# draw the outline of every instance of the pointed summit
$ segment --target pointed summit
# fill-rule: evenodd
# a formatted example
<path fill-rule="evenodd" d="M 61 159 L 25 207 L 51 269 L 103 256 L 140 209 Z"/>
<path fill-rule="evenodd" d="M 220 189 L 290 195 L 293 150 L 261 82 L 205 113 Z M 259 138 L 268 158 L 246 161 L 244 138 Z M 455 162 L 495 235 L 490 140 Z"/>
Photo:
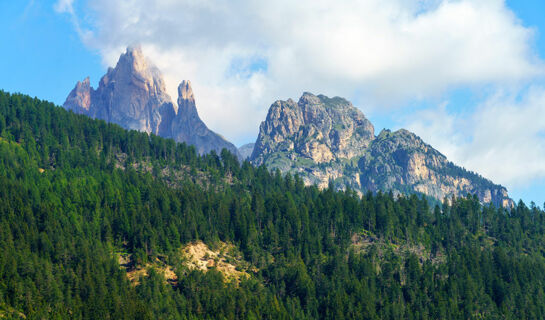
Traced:
<path fill-rule="evenodd" d="M 93 90 L 90 85 L 90 80 L 87 76 L 82 82 L 78 81 L 74 89 L 70 93 L 67 98 L 63 106 L 66 110 L 71 110 L 76 113 L 83 114 L 88 114 L 91 104 L 91 95 Z"/>
<path fill-rule="evenodd" d="M 195 100 L 192 88 L 191 87 L 191 82 L 188 80 L 183 80 L 178 87 L 178 98 L 177 102 L 178 106 L 178 114 L 183 114 L 187 117 L 191 116 L 192 117 L 200 119 L 197 112 Z"/>
<path fill-rule="evenodd" d="M 127 48 L 125 53 L 121 54 L 115 69 L 123 69 L 132 73 L 140 74 L 148 78 L 157 78 L 158 81 L 163 82 L 162 75 L 156 66 L 147 59 L 144 55 L 140 46 L 132 46 Z"/>
<path fill-rule="evenodd" d="M 238 149 L 232 144 L 208 128 L 200 118 L 197 111 L 194 94 L 189 80 L 183 80 L 178 87 L 178 112 L 176 117 L 172 123 L 172 136 L 176 141 L 185 142 L 196 146 L 199 153 L 207 153 L 213 150 L 219 154 L 224 147 L 232 153 L 239 156 Z"/>
<path fill-rule="evenodd" d="M 178 88 L 179 99 L 188 100 L 194 101 L 194 97 L 193 92 L 191 86 L 191 82 L 188 80 L 183 80 L 180 84 Z"/>
<path fill-rule="evenodd" d="M 131 56 L 135 57 L 136 56 L 141 58 L 145 58 L 142 51 L 141 47 L 138 43 L 137 45 L 129 45 L 126 49 L 126 50 L 125 54 Z"/>
<path fill-rule="evenodd" d="M 152 133 L 169 138 L 173 138 L 178 142 L 184 142 L 194 145 L 199 153 L 207 153 L 214 150 L 219 154 L 224 147 L 238 156 L 236 147 L 217 134 L 207 128 L 198 115 L 194 96 L 190 81 L 183 80 L 179 87 L 178 108 L 177 114 L 171 98 L 166 92 L 166 85 L 160 70 L 144 55 L 140 46 L 130 46 L 120 56 L 115 68 L 109 68 L 106 74 L 102 77 L 96 90 L 91 87 L 89 77 L 78 83 L 68 96 L 64 104 L 64 108 L 92 117 L 101 119 L 118 124 L 125 128 Z"/>
<path fill-rule="evenodd" d="M 107 74 L 101 78 L 97 91 L 91 89 L 88 78 L 77 84 L 75 89 L 69 95 L 64 105 L 67 109 L 118 124 L 126 128 L 167 136 L 170 136 L 170 123 L 175 115 L 174 105 L 166 92 L 165 82 L 159 70 L 144 56 L 139 46 L 127 48 L 126 52 L 121 55 L 115 68 L 109 68 Z"/>

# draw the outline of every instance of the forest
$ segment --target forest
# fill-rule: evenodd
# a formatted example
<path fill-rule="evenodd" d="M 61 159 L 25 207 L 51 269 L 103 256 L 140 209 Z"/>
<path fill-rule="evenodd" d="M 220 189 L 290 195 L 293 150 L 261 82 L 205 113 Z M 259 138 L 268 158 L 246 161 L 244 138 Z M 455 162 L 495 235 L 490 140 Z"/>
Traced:
<path fill-rule="evenodd" d="M 480 204 L 475 196 L 445 200 L 439 206 L 418 195 L 394 196 L 391 192 L 359 195 L 353 191 L 305 186 L 300 178 L 240 162 L 227 151 L 199 156 L 193 147 L 69 112 L 48 102 L 22 95 L 0 91 L 0 319 L 458 319 L 545 319 L 545 212 L 537 204 L 520 202 L 511 209 Z M 205 271 L 189 267 L 179 249 L 200 240 L 212 249 L 223 243 L 232 245 L 241 255 L 246 276 L 231 282 L 217 269 Z M 119 262 L 119 251 L 130 257 L 133 268 L 162 261 L 172 267 L 177 281 L 168 283 L 160 271 L 153 268 L 137 282 L 131 280 Z"/>

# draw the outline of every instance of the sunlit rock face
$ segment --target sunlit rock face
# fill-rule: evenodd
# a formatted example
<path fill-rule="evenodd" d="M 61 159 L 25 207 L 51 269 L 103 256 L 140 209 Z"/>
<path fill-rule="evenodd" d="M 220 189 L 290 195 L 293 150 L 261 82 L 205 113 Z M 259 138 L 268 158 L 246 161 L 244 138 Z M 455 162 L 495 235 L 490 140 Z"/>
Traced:
<path fill-rule="evenodd" d="M 358 167 L 361 173 L 361 180 L 362 188 L 374 191 L 394 190 L 403 193 L 417 192 L 439 200 L 455 197 L 462 197 L 468 194 L 475 195 L 484 203 L 492 203 L 498 206 L 510 206 L 514 203 L 508 196 L 506 189 L 475 173 L 466 170 L 452 163 L 442 154 L 426 143 L 421 138 L 406 130 L 402 129 L 394 132 L 385 129 L 378 135 L 364 155 L 358 160 Z"/>
<path fill-rule="evenodd" d="M 374 127 L 357 108 L 353 107 L 351 103 L 339 97 L 329 98 L 322 95 L 316 96 L 310 93 L 304 93 L 297 103 L 292 100 L 275 102 L 270 108 L 266 120 L 261 124 L 259 136 L 256 142 L 252 158 L 256 164 L 264 163 L 269 153 L 280 151 L 308 158 L 316 163 L 324 163 L 340 159 L 349 159 L 362 154 L 374 137 Z"/>
<path fill-rule="evenodd" d="M 64 107 L 73 111 L 121 125 L 122 127 L 156 134 L 169 136 L 169 123 L 175 115 L 175 110 L 170 98 L 166 91 L 164 81 L 159 70 L 144 57 L 139 47 L 131 47 L 121 56 L 115 68 L 109 68 L 106 75 L 102 77 L 96 90 L 90 87 L 88 77 L 82 83 L 78 82 L 75 89 L 71 92 L 64 104 Z"/>
<path fill-rule="evenodd" d="M 78 81 L 75 87 L 69 94 L 64 104 L 65 108 L 79 114 L 88 114 L 91 106 L 91 95 L 93 91 L 90 85 L 90 80 L 87 76 L 82 82 Z"/>
<path fill-rule="evenodd" d="M 265 164 L 269 168 L 300 175 L 307 184 L 316 184 L 321 187 L 326 187 L 332 184 L 337 188 L 344 189 L 348 187 L 362 193 L 368 192 L 391 191 L 396 195 L 416 193 L 425 195 L 438 200 L 475 194 L 483 203 L 492 203 L 498 206 L 511 206 L 513 202 L 508 196 L 506 189 L 476 174 L 465 170 L 448 161 L 446 157 L 425 143 L 416 135 L 406 130 L 392 131 L 384 130 L 376 137 L 374 133 L 374 127 L 362 112 L 345 99 L 337 97 L 331 98 L 321 95 L 316 96 L 305 92 L 297 103 L 290 99 L 286 101 L 277 101 L 271 105 L 266 120 L 262 123 L 250 160 L 257 165 Z"/>
<path fill-rule="evenodd" d="M 102 77 L 96 90 L 91 87 L 89 78 L 77 83 L 76 87 L 69 94 L 64 104 L 66 109 L 95 118 L 118 124 L 127 129 L 132 129 L 174 139 L 179 142 L 184 142 L 194 145 L 199 153 L 207 153 L 214 149 L 218 154 L 224 147 L 237 154 L 237 150 L 232 144 L 207 128 L 198 115 L 191 87 L 189 81 L 184 81 L 180 86 L 179 108 L 177 113 L 170 96 L 166 92 L 165 83 L 160 70 L 146 58 L 139 47 L 130 47 L 120 57 L 115 68 L 109 68 L 106 74 Z"/>

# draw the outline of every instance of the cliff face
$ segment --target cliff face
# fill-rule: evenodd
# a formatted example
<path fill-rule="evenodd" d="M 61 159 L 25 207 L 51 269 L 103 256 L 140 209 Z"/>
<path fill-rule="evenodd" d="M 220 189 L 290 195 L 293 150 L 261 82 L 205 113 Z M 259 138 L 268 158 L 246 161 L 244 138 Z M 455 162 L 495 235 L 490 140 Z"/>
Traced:
<path fill-rule="evenodd" d="M 101 119 L 118 124 L 127 129 L 132 129 L 165 136 L 169 136 L 169 125 L 160 125 L 171 122 L 175 114 L 175 110 L 170 98 L 166 92 L 164 81 L 158 69 L 145 58 L 139 48 L 128 48 L 126 52 L 122 54 L 115 68 L 109 68 L 106 74 L 100 80 L 99 87 L 95 90 L 89 85 L 89 77 L 77 84 L 64 103 L 64 107 L 77 113 L 81 113 L 92 117 Z"/>
<path fill-rule="evenodd" d="M 271 162 L 267 160 L 276 153 L 283 152 L 290 160 L 295 160 L 299 157 L 308 159 L 314 163 L 327 163 L 345 158 L 351 158 L 358 155 L 367 147 L 374 137 L 374 127 L 357 108 L 353 107 L 349 101 L 336 97 L 331 99 L 322 95 L 316 96 L 306 92 L 296 104 L 293 100 L 275 102 L 270 108 L 266 120 L 260 125 L 260 132 L 252 156 L 254 163 L 259 164 Z"/>
<path fill-rule="evenodd" d="M 414 134 L 406 130 L 391 132 L 385 129 L 375 138 L 373 126 L 360 111 L 344 99 L 338 97 L 332 98 L 304 93 L 297 104 L 292 100 L 275 102 L 270 108 L 266 120 L 260 125 L 260 131 L 251 158 L 252 162 L 258 165 L 264 164 L 270 168 L 301 175 L 306 184 L 317 184 L 321 187 L 326 187 L 331 181 L 337 187 L 342 189 L 348 186 L 362 193 L 368 190 L 408 194 L 413 193 L 424 194 L 442 201 L 444 197 L 459 197 L 475 193 L 483 203 L 492 203 L 499 206 L 509 206 L 513 204 L 505 188 L 449 162 L 445 156 L 425 143 Z"/>
<path fill-rule="evenodd" d="M 79 114 L 88 114 L 91 106 L 91 95 L 93 91 L 90 85 L 90 80 L 87 76 L 82 82 L 78 81 L 75 87 L 69 94 L 64 104 L 65 108 Z"/>
<path fill-rule="evenodd" d="M 232 144 L 207 128 L 198 115 L 190 83 L 185 81 L 179 86 L 185 90 L 179 90 L 180 96 L 178 100 L 179 106 L 177 113 L 170 97 L 166 92 L 164 80 L 160 72 L 143 54 L 140 48 L 129 48 L 120 58 L 115 68 L 109 68 L 106 75 L 102 77 L 96 90 L 91 87 L 88 78 L 76 85 L 65 101 L 64 107 L 75 112 L 121 125 L 122 127 L 155 134 L 164 137 L 173 138 L 177 141 L 195 145 L 199 153 L 207 153 L 214 149 L 218 154 L 224 147 L 237 155 L 237 150 Z"/>

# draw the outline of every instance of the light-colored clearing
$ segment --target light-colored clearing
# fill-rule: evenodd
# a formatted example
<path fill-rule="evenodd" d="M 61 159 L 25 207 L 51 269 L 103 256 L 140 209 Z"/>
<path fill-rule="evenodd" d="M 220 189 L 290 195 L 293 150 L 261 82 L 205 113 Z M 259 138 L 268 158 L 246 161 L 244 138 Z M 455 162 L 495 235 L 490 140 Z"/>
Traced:
<path fill-rule="evenodd" d="M 248 268 L 248 263 L 244 261 L 233 245 L 220 242 L 217 250 L 210 249 L 206 244 L 201 241 L 195 242 L 185 246 L 181 249 L 183 257 L 186 259 L 184 263 L 189 269 L 197 269 L 206 272 L 209 270 L 214 269 L 222 273 L 227 281 L 239 281 L 244 277 L 249 277 L 249 275 L 246 271 Z"/>

